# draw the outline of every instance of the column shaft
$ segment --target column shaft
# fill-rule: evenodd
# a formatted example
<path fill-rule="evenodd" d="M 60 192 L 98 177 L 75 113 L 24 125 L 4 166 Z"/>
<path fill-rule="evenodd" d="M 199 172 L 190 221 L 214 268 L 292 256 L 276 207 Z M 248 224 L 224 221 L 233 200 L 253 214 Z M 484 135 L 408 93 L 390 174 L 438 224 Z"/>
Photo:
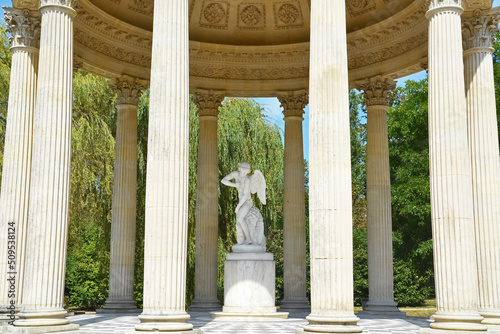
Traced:
<path fill-rule="evenodd" d="M 392 219 L 388 137 L 387 121 L 388 99 L 389 93 L 396 88 L 396 83 L 385 78 L 375 77 L 359 84 L 359 88 L 364 90 L 365 101 L 367 105 L 367 213 L 369 300 L 363 310 L 368 313 L 391 315 L 401 315 L 394 300 L 393 283 Z"/>
<path fill-rule="evenodd" d="M 483 331 L 487 328 L 480 324 L 482 318 L 478 312 L 477 265 L 475 254 L 470 158 L 468 146 L 461 35 L 461 1 L 447 0 L 443 1 L 433 0 L 427 15 L 430 21 L 429 32 L 429 138 L 431 205 L 431 211 L 433 235 L 437 312 L 433 317 L 435 322 L 430 324 L 432 329 L 421 330 L 424 334 L 434 329 L 449 330 L 466 330 Z"/>
<path fill-rule="evenodd" d="M 484 318 L 483 323 L 496 330 L 500 330 L 500 263 L 500 207 L 497 202 L 500 197 L 500 181 L 499 146 L 497 124 L 495 94 L 493 73 L 492 40 L 498 25 L 498 14 L 492 15 L 477 10 L 475 17 L 464 19 L 463 31 L 471 35 L 465 37 L 466 50 L 464 54 L 465 76 L 469 141 L 469 148 L 471 153 L 474 217 L 479 279 L 479 312 Z"/>
<path fill-rule="evenodd" d="M 146 197 L 145 230 L 144 311 L 139 317 L 141 323 L 136 326 L 136 331 L 167 331 L 179 332 L 192 330 L 193 326 L 187 322 L 189 316 L 185 310 L 187 247 L 188 151 L 189 101 L 188 40 L 188 0 L 178 1 L 156 1 L 154 5 L 154 18 L 152 60 L 149 123 L 148 155 Z"/>
<path fill-rule="evenodd" d="M 306 295 L 307 290 L 306 271 L 306 241 L 305 208 L 304 169 L 302 122 L 303 118 L 304 108 L 308 103 L 308 96 L 305 92 L 297 95 L 291 94 L 278 97 L 284 110 L 285 119 L 284 184 L 283 227 L 284 236 L 283 240 L 284 274 L 284 297 L 280 309 L 287 311 L 310 310 Z"/>
<path fill-rule="evenodd" d="M 5 278 L 0 281 L 0 298 L 1 312 L 9 313 L 10 310 L 22 303 L 24 271 L 24 260 L 26 248 L 30 182 L 33 127 L 33 121 L 36 97 L 36 87 L 38 70 L 40 13 L 26 13 L 6 7 L 5 12 L 7 26 L 12 35 L 12 55 L 9 100 L 3 161 L 2 183 L 0 199 L 1 228 L 0 239 L 0 257 L 1 271 Z M 8 316 L 1 316 L 0 321 L 12 319 Z M 11 276 L 15 277 L 15 282 L 6 280 Z M 15 252 L 8 253 L 8 247 Z M 15 305 L 10 305 L 11 301 L 15 301 Z M 17 275 L 8 274 L 16 271 Z"/>
<path fill-rule="evenodd" d="M 116 141 L 112 214 L 111 231 L 110 272 L 109 295 L 103 310 L 117 312 L 131 312 L 137 311 L 133 297 L 134 269 L 135 242 L 136 230 L 136 198 L 137 176 L 137 112 L 138 106 L 133 104 L 118 104 L 118 111 Z"/>
<path fill-rule="evenodd" d="M 343 333 L 359 333 L 363 330 L 356 325 L 358 320 L 353 311 L 353 273 L 350 143 L 349 108 L 345 8 L 345 1 L 335 0 L 312 0 L 311 5 L 310 95 L 310 238 L 311 270 L 311 306 L 312 312 L 307 318 L 309 324 L 304 328 L 304 332 Z"/>
<path fill-rule="evenodd" d="M 31 328 L 41 326 L 45 327 L 36 329 L 40 332 L 50 332 L 78 328 L 78 325 L 67 325 L 70 321 L 64 318 L 67 314 L 63 307 L 69 198 L 71 140 L 73 55 L 73 18 L 75 14 L 70 1 L 45 0 L 42 4 L 41 11 L 42 15 L 39 72 L 33 136 L 32 172 L 29 202 L 29 216 L 28 223 L 30 227 L 27 240 L 23 303 L 23 308 L 19 315 L 21 320 L 15 322 L 15 326 Z M 20 327 L 19 331 L 29 330 Z"/>
<path fill-rule="evenodd" d="M 393 294 L 393 267 L 392 234 L 391 194 L 390 183 L 389 156 L 387 125 L 387 112 L 388 106 L 380 105 L 367 106 L 368 119 L 367 124 L 367 217 L 368 249 L 369 305 L 391 308 L 393 312 L 397 310 Z"/>
<path fill-rule="evenodd" d="M 197 177 L 196 227 L 195 282 L 195 298 L 190 308 L 191 311 L 220 311 L 221 307 L 217 298 L 218 266 L 218 152 L 217 136 L 218 110 L 224 97 L 222 94 L 215 94 L 211 92 L 195 92 L 194 99 L 199 109 L 199 135 Z"/>

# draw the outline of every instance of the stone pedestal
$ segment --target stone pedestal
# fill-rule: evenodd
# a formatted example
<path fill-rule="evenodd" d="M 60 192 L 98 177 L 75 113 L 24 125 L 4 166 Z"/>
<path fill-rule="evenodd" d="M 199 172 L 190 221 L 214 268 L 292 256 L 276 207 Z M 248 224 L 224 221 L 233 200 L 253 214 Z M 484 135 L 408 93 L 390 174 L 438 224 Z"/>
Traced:
<path fill-rule="evenodd" d="M 289 313 L 277 313 L 275 303 L 275 264 L 272 253 L 228 253 L 225 263 L 224 278 L 224 301 L 223 312 L 213 312 L 212 314 L 217 318 L 228 317 L 232 319 L 240 317 L 256 319 L 263 318 L 287 318 Z"/>

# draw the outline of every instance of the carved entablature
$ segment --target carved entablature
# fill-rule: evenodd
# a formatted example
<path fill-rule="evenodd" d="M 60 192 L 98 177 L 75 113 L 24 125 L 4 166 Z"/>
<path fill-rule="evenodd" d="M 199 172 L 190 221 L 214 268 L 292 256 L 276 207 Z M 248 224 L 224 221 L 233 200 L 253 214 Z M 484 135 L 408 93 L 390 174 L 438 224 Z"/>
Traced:
<path fill-rule="evenodd" d="M 217 117 L 219 113 L 219 109 L 225 97 L 225 93 L 221 92 L 209 90 L 210 91 L 204 90 L 196 90 L 193 94 L 193 100 L 195 104 L 196 104 L 198 108 L 198 112 L 199 116 L 212 116 Z"/>
<path fill-rule="evenodd" d="M 492 4 L 492 1 L 490 0 L 464 0 L 463 2 L 463 6 L 465 10 L 484 9 L 490 9 Z"/>
<path fill-rule="evenodd" d="M 304 112 L 304 108 L 308 105 L 309 101 L 309 96 L 307 92 L 303 91 L 292 91 L 282 94 L 278 94 L 277 97 L 280 102 L 283 109 L 283 113 L 285 117 L 303 117 Z"/>
<path fill-rule="evenodd" d="M 112 79 L 109 82 L 110 87 L 117 95 L 117 104 L 123 104 L 138 105 L 142 92 L 148 88 L 149 82 L 135 78 L 134 78 L 125 75 Z"/>
<path fill-rule="evenodd" d="M 12 35 L 9 39 L 12 47 L 26 47 L 39 48 L 40 42 L 40 36 L 41 14 L 37 11 L 31 11 L 27 9 L 21 10 L 5 7 L 4 17 L 7 27 L 7 31 Z"/>
<path fill-rule="evenodd" d="M 388 97 L 391 92 L 396 88 L 396 82 L 388 78 L 379 76 L 372 78 L 368 79 L 356 83 L 359 90 L 363 90 L 366 104 L 367 106 L 378 105 L 388 105 Z"/>
<path fill-rule="evenodd" d="M 462 0 L 427 0 L 428 2 L 428 9 L 431 10 L 443 7 L 462 7 Z"/>
<path fill-rule="evenodd" d="M 77 5 L 77 0 L 40 0 L 40 6 L 52 6 L 50 5 L 58 6 L 62 6 L 66 7 L 73 8 Z"/>
<path fill-rule="evenodd" d="M 463 47 L 464 51 L 473 48 L 490 48 L 493 46 L 495 33 L 499 31 L 498 26 L 500 19 L 500 13 L 492 13 L 489 11 L 483 11 L 478 9 L 474 11 L 473 17 L 462 17 L 462 27 Z"/>

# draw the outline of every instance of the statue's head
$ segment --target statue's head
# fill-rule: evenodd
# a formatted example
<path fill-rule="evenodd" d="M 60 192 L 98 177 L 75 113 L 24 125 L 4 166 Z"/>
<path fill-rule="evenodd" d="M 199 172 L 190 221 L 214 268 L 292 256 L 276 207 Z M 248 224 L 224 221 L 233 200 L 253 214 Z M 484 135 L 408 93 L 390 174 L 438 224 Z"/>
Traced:
<path fill-rule="evenodd" d="M 240 172 L 244 172 L 246 176 L 246 174 L 250 173 L 251 169 L 251 167 L 249 163 L 245 162 L 242 162 L 238 164 L 239 170 Z"/>

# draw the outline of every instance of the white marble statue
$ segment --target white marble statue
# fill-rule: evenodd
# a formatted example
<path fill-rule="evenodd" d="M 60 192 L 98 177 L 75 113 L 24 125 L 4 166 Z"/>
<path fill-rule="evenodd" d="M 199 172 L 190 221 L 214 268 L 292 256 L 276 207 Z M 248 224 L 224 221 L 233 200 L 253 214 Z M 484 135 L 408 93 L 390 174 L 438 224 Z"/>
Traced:
<path fill-rule="evenodd" d="M 265 252 L 265 246 L 264 225 L 263 218 L 258 208 L 254 207 L 251 195 L 257 193 L 262 204 L 266 205 L 266 198 L 265 194 L 266 188 L 266 184 L 264 176 L 260 170 L 255 170 L 254 175 L 249 175 L 251 168 L 249 163 L 243 162 L 238 164 L 239 170 L 231 173 L 222 179 L 221 183 L 227 186 L 238 188 L 238 194 L 239 202 L 235 210 L 236 216 L 237 244 L 233 247 L 233 251 L 246 252 L 262 251 Z M 235 182 L 231 182 L 234 178 Z"/>

